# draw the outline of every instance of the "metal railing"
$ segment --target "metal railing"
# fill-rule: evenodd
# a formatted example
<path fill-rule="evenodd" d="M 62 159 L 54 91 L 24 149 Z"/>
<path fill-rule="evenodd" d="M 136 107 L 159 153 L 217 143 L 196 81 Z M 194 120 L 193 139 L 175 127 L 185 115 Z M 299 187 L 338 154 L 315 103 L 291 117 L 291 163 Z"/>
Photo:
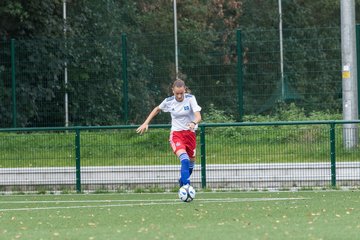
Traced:
<path fill-rule="evenodd" d="M 114 126 L 32 128 L 16 128 L 0 129 L 0 191 L 78 191 L 95 191 L 99 189 L 114 191 L 156 188 L 167 190 L 177 187 L 177 181 L 179 174 L 179 164 L 168 143 L 169 125 L 151 125 L 148 133 L 141 135 L 134 133 L 137 126 L 121 125 Z M 323 187 L 360 187 L 360 173 L 359 120 L 353 121 L 252 122 L 230 123 L 204 123 L 199 125 L 198 148 L 198 164 L 191 179 L 193 185 L 198 188 L 223 189 L 264 189 L 275 188 L 279 189 Z M 350 133 L 357 136 L 351 145 L 347 144 L 346 136 Z"/>

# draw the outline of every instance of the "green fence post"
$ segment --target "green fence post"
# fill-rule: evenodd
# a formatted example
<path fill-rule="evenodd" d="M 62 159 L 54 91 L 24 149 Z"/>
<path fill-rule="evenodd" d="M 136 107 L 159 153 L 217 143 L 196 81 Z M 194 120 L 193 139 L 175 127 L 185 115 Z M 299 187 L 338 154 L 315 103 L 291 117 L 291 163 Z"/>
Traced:
<path fill-rule="evenodd" d="M 332 123 L 330 125 L 330 148 L 331 166 L 331 183 L 332 187 L 336 187 L 336 150 L 335 132 L 335 125 L 336 124 Z"/>
<path fill-rule="evenodd" d="M 358 23 L 356 26 L 356 44 L 357 66 L 357 89 L 358 95 L 357 93 L 358 101 L 358 108 L 360 105 L 360 26 Z M 358 109 L 358 116 L 360 120 L 360 112 Z"/>
<path fill-rule="evenodd" d="M 122 68 L 123 88 L 123 103 L 124 121 L 126 125 L 128 122 L 128 85 L 127 66 L 127 60 L 128 62 L 127 55 L 127 38 L 125 33 L 122 33 Z"/>
<path fill-rule="evenodd" d="M 16 79 L 15 60 L 15 39 L 11 39 L 11 66 L 12 84 L 12 117 L 13 119 L 12 124 L 13 128 L 16 128 L 17 126 L 17 109 L 16 104 L 17 106 L 16 99 Z"/>
<path fill-rule="evenodd" d="M 81 156 L 80 155 L 80 129 L 77 128 L 75 131 L 75 147 L 76 165 L 76 190 L 79 194 L 81 191 L 81 172 L 80 165 L 81 167 L 80 160 Z"/>
<path fill-rule="evenodd" d="M 205 139 L 205 126 L 201 125 L 200 128 L 200 136 L 201 154 L 201 185 L 203 189 L 206 188 L 206 162 Z"/>
<path fill-rule="evenodd" d="M 237 73 L 238 93 L 238 102 L 239 120 L 241 123 L 243 120 L 244 111 L 243 94 L 243 59 L 242 42 L 241 31 L 239 28 L 236 32 L 237 40 Z"/>

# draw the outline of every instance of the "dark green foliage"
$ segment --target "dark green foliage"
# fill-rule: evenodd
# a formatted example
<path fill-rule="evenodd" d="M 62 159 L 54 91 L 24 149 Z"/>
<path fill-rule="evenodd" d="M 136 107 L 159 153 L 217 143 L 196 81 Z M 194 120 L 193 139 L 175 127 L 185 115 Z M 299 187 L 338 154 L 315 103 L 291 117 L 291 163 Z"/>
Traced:
<path fill-rule="evenodd" d="M 207 133 L 213 134 L 223 141 L 223 139 L 228 139 L 232 142 L 246 143 L 255 145 L 260 143 L 259 140 L 264 144 L 273 144 L 293 142 L 302 142 L 304 143 L 324 141 L 328 141 L 328 126 L 324 125 L 311 126 L 307 125 L 297 126 L 279 126 L 273 125 L 275 126 L 227 127 L 216 127 L 207 129 Z M 250 115 L 244 116 L 244 122 L 276 122 L 299 121 L 308 121 L 321 119 L 324 120 L 341 120 L 341 114 L 331 114 L 327 112 L 317 112 L 315 111 L 308 114 L 305 113 L 304 109 L 292 104 L 279 103 L 273 115 Z M 204 122 L 211 123 L 235 122 L 232 116 L 227 116 L 225 112 L 217 109 L 211 108 L 208 113 L 204 114 Z"/>
<path fill-rule="evenodd" d="M 137 124 L 142 122 L 152 109 L 171 93 L 169 87 L 175 77 L 174 30 L 172 2 L 162 0 L 138 1 L 119 0 L 79 1 L 67 0 L 67 22 L 63 21 L 63 0 L 1 0 L 0 8 L 0 127 L 10 127 L 12 122 L 11 66 L 10 40 L 15 39 L 17 114 L 17 126 L 63 126 L 65 111 L 64 100 L 66 91 L 69 97 L 69 115 L 70 125 L 92 125 Z M 239 120 L 238 89 L 243 88 L 245 115 L 274 115 L 278 102 L 295 102 L 307 115 L 325 109 L 337 114 L 341 107 L 340 0 L 282 0 L 284 51 L 284 81 L 289 90 L 284 97 L 280 92 L 281 84 L 279 50 L 278 0 L 229 0 L 223 1 L 183 0 L 177 2 L 178 44 L 180 78 L 184 78 L 203 109 L 203 113 L 211 113 L 211 107 L 221 110 Z M 121 37 L 125 32 L 127 37 L 128 112 L 124 109 L 123 48 Z M 244 86 L 237 86 L 237 62 L 243 60 Z M 237 54 L 236 29 L 242 29 L 242 57 Z M 163 114 L 154 119 L 154 123 L 169 123 L 169 114 Z M 64 84 L 65 65 L 68 73 L 68 85 Z M 356 10 L 360 9 L 360 0 L 356 0 Z M 125 113 L 130 118 L 125 122 Z"/>

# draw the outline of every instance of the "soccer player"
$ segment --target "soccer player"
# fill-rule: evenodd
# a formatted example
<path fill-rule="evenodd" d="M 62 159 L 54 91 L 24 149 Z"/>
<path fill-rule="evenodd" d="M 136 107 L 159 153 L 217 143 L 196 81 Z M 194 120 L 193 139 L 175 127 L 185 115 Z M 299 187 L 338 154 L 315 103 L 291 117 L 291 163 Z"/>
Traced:
<path fill-rule="evenodd" d="M 198 104 L 194 95 L 189 94 L 184 81 L 180 79 L 178 79 L 173 82 L 172 88 L 173 96 L 164 99 L 160 105 L 155 107 L 141 126 L 137 128 L 136 132 L 142 134 L 148 130 L 148 126 L 151 120 L 161 111 L 166 112 L 170 112 L 172 120 L 171 122 L 170 143 L 173 151 L 179 159 L 181 163 L 179 184 L 182 186 L 190 183 L 190 175 L 191 175 L 195 165 L 196 145 L 196 134 L 195 132 L 201 120 L 201 108 Z"/>

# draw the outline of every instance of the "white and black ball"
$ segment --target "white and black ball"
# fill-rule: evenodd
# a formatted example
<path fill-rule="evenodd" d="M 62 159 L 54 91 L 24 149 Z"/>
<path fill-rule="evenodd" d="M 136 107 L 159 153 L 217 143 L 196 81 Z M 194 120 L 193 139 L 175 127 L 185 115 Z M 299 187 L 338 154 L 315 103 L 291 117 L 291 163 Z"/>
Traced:
<path fill-rule="evenodd" d="M 184 202 L 190 202 L 194 200 L 196 193 L 195 189 L 191 186 L 189 185 L 185 185 L 181 187 L 180 188 L 178 192 L 179 199 Z"/>

